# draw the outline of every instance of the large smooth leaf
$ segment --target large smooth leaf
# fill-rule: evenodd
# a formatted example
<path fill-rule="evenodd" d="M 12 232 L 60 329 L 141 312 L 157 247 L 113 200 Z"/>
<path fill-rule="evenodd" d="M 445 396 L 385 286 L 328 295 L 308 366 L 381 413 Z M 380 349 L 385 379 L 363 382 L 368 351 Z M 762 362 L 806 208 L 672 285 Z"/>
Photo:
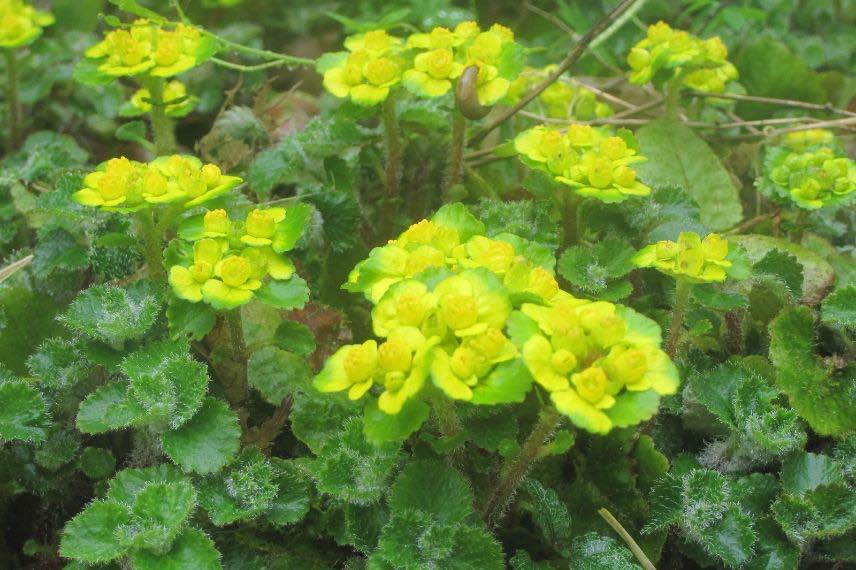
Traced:
<path fill-rule="evenodd" d="M 701 221 L 712 230 L 725 230 L 742 220 L 742 208 L 737 188 L 728 172 L 708 145 L 689 128 L 677 122 L 666 120 L 656 120 L 639 129 L 636 133 L 641 153 L 648 161 L 635 166 L 641 180 L 656 189 L 678 186 L 690 195 L 699 206 Z"/>

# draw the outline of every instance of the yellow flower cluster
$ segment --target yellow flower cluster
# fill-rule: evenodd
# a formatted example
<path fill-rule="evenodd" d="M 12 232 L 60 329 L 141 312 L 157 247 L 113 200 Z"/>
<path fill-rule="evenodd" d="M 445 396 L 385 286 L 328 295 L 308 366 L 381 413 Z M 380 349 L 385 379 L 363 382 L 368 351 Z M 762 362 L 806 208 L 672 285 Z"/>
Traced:
<path fill-rule="evenodd" d="M 673 277 L 695 283 L 720 282 L 725 280 L 733 263 L 729 256 L 729 245 L 727 240 L 718 234 L 710 233 L 703 240 L 696 232 L 682 232 L 676 242 L 665 240 L 646 246 L 633 257 L 634 264 L 640 267 L 652 267 Z"/>
<path fill-rule="evenodd" d="M 587 125 L 569 125 L 565 132 L 545 126 L 538 126 L 520 133 L 514 140 L 514 147 L 522 161 L 530 167 L 541 170 L 550 175 L 557 181 L 572 187 L 578 195 L 595 198 L 606 203 L 620 202 L 632 196 L 648 196 L 652 190 L 637 180 L 635 171 L 629 165 L 647 160 L 636 152 L 637 141 L 629 131 L 620 131 L 618 136 L 605 129 L 597 129 Z"/>
<path fill-rule="evenodd" d="M 213 164 L 204 164 L 196 157 L 184 155 L 172 155 L 157 158 L 149 163 L 142 163 L 122 157 L 108 160 L 84 177 L 84 188 L 74 193 L 73 199 L 82 205 L 114 211 L 129 212 L 164 204 L 178 204 L 184 207 L 192 207 L 217 197 L 241 183 L 241 178 L 222 174 L 220 168 Z"/>
<path fill-rule="evenodd" d="M 43 28 L 53 24 L 55 20 L 53 16 L 47 12 L 38 11 L 21 0 L 0 0 L 0 48 L 16 48 L 29 44 L 41 35 Z"/>
<path fill-rule="evenodd" d="M 529 333 L 521 345 L 522 358 L 535 380 L 548 392 L 557 409 L 569 417 L 577 426 L 595 433 L 606 433 L 614 427 L 633 425 L 649 418 L 656 412 L 659 396 L 676 393 L 679 382 L 678 371 L 670 359 L 660 348 L 660 331 L 656 324 L 629 308 L 602 301 L 593 302 L 575 298 L 561 291 L 548 305 L 524 303 L 521 308 Z"/>
<path fill-rule="evenodd" d="M 631 69 L 630 81 L 639 85 L 652 81 L 659 85 L 674 79 L 682 85 L 695 89 L 712 92 L 723 92 L 727 82 L 738 78 L 737 69 L 727 59 L 728 52 L 726 47 L 719 37 L 703 40 L 692 35 L 685 31 L 672 29 L 667 23 L 661 21 L 648 27 L 646 37 L 635 45 L 628 54 L 627 61 Z"/>
<path fill-rule="evenodd" d="M 169 282 L 176 297 L 195 303 L 203 301 L 220 310 L 232 309 L 250 301 L 268 277 L 275 281 L 286 281 L 296 273 L 293 264 L 282 253 L 292 249 L 302 233 L 310 212 L 307 206 L 299 204 L 286 208 L 252 209 L 242 223 L 234 223 L 224 209 L 210 210 L 201 217 L 201 227 L 184 241 L 180 241 L 179 251 L 184 251 L 181 261 L 169 267 Z"/>
<path fill-rule="evenodd" d="M 847 203 L 856 195 L 856 163 L 841 150 L 831 132 L 819 129 L 790 133 L 783 138 L 782 146 L 770 148 L 765 157 L 766 178 L 761 180 L 759 187 L 769 196 L 791 202 L 803 209 L 815 209 Z"/>
<path fill-rule="evenodd" d="M 487 238 L 484 227 L 461 203 L 443 206 L 431 220 L 421 220 L 383 247 L 376 248 L 354 269 L 345 288 L 364 293 L 373 304 L 372 327 L 377 339 L 342 347 L 329 359 L 313 383 L 322 392 L 347 391 L 350 399 L 360 399 L 375 386 L 379 387 L 378 408 L 387 414 L 399 414 L 410 399 L 418 398 L 428 381 L 445 397 L 477 404 L 522 402 L 534 381 L 550 392 L 556 407 L 582 428 L 603 434 L 613 427 L 631 425 L 650 417 L 656 410 L 660 395 L 674 393 L 678 384 L 676 368 L 660 349 L 659 327 L 649 319 L 616 305 L 577 299 L 560 289 L 549 268 L 538 266 L 526 258 L 527 242 L 509 233 Z"/>
<path fill-rule="evenodd" d="M 414 33 L 404 40 L 390 35 L 385 30 L 375 30 L 346 38 L 344 45 L 347 51 L 324 55 L 317 68 L 324 74 L 324 86 L 332 94 L 341 98 L 349 98 L 359 105 L 372 106 L 386 99 L 393 88 L 400 83 L 417 96 L 430 98 L 442 96 L 450 91 L 467 66 L 478 66 L 476 89 L 480 105 L 493 105 L 505 96 L 511 83 L 519 71 L 522 49 L 515 43 L 512 31 L 498 24 L 483 32 L 475 22 L 463 22 L 451 30 L 439 26 L 427 33 Z"/>
<path fill-rule="evenodd" d="M 204 35 L 196 28 L 182 24 L 169 27 L 143 19 L 138 19 L 127 28 L 110 31 L 102 41 L 91 47 L 85 53 L 86 57 L 96 62 L 98 72 L 108 77 L 131 76 L 149 76 L 163 78 L 171 77 L 186 71 L 208 59 L 216 51 L 216 43 L 210 38 Z"/>
<path fill-rule="evenodd" d="M 597 100 L 596 94 L 585 86 L 561 78 L 548 86 L 538 97 L 536 101 L 541 105 L 543 114 L 551 118 L 562 119 L 571 118 L 582 121 L 608 117 L 614 114 L 614 110 L 609 104 Z M 520 76 L 512 82 L 505 100 L 510 105 L 517 103 L 531 88 L 540 83 L 556 70 L 557 65 L 550 65 L 540 69 L 526 68 Z"/>

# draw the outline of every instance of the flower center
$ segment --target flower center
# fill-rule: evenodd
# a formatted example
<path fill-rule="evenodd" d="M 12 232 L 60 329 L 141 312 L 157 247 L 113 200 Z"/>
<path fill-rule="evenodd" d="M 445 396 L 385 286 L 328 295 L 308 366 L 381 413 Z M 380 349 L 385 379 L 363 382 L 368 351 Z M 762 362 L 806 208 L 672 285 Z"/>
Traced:
<path fill-rule="evenodd" d="M 573 353 L 565 349 L 561 349 L 554 352 L 551 357 L 551 365 L 556 372 L 560 374 L 565 375 L 572 371 L 577 366 L 577 360 Z"/>
<path fill-rule="evenodd" d="M 396 314 L 401 324 L 407 326 L 418 326 L 423 320 L 425 316 L 425 308 L 420 296 L 409 294 L 405 294 L 398 298 L 396 302 Z"/>
<path fill-rule="evenodd" d="M 392 60 L 388 58 L 378 58 L 367 63 L 364 68 L 363 72 L 367 80 L 374 85 L 379 86 L 392 82 L 397 78 L 399 71 L 398 65 Z"/>
<path fill-rule="evenodd" d="M 245 258 L 238 256 L 231 256 L 221 261 L 220 273 L 221 279 L 227 286 L 236 287 L 243 285 L 249 279 L 252 272 L 252 268 L 250 262 Z"/>
<path fill-rule="evenodd" d="M 213 273 L 213 266 L 206 261 L 197 261 L 192 265 L 190 266 L 189 270 L 192 277 L 197 283 L 203 283 L 209 279 L 210 279 Z"/>
<path fill-rule="evenodd" d="M 352 382 L 357 383 L 363 382 L 369 379 L 373 374 L 377 366 L 377 352 L 366 345 L 352 346 L 344 358 L 343 367 L 347 376 Z"/>
<path fill-rule="evenodd" d="M 255 209 L 247 216 L 246 225 L 246 231 L 250 236 L 269 239 L 274 235 L 275 229 L 275 222 L 272 216 L 264 211 Z"/>
<path fill-rule="evenodd" d="M 169 66 L 175 64 L 178 60 L 181 54 L 181 38 L 174 34 L 163 31 L 158 39 L 158 44 L 154 56 L 156 64 L 160 66 Z"/>
<path fill-rule="evenodd" d="M 220 168 L 213 164 L 205 164 L 201 170 L 201 178 L 209 188 L 212 187 L 217 186 L 220 180 L 222 174 Z"/>
<path fill-rule="evenodd" d="M 429 74 L 435 78 L 440 79 L 446 78 L 451 74 L 453 62 L 452 52 L 447 49 L 436 49 L 431 52 L 428 61 L 427 69 Z"/>
<path fill-rule="evenodd" d="M 591 403 L 596 403 L 602 399 L 605 393 L 607 382 L 607 378 L 603 370 L 598 367 L 591 367 L 578 374 L 574 374 L 572 380 L 580 396 L 585 400 Z"/>
<path fill-rule="evenodd" d="M 410 349 L 403 341 L 395 339 L 391 339 L 378 346 L 378 361 L 381 367 L 388 371 L 397 371 L 402 372 L 406 371 L 410 368 L 412 359 Z"/>
<path fill-rule="evenodd" d="M 477 357 L 476 353 L 471 349 L 464 347 L 458 347 L 454 352 L 450 360 L 450 367 L 453 373 L 458 377 L 464 379 L 471 377 L 475 372 Z"/>
<path fill-rule="evenodd" d="M 466 294 L 449 294 L 444 297 L 441 302 L 442 317 L 446 323 L 451 329 L 456 330 L 464 329 L 473 325 L 477 322 L 478 316 L 478 312 L 476 302 L 472 295 Z"/>
<path fill-rule="evenodd" d="M 231 223 L 225 210 L 221 209 L 208 211 L 203 218 L 203 230 L 207 233 L 222 235 L 229 234 Z"/>
<path fill-rule="evenodd" d="M 199 262 L 203 261 L 212 265 L 219 261 L 222 250 L 220 244 L 216 240 L 209 238 L 198 240 L 194 245 L 194 261 Z"/>

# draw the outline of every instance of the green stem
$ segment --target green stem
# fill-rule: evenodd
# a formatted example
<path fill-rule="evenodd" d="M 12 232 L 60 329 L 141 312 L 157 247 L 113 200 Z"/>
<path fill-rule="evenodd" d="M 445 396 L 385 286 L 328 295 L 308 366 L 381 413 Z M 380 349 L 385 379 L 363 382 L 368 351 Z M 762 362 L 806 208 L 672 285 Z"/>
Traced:
<path fill-rule="evenodd" d="M 20 114 L 18 95 L 18 85 L 17 60 L 15 50 L 11 48 L 4 50 L 6 62 L 8 78 L 7 79 L 7 97 L 9 132 L 9 136 L 8 147 L 10 151 L 17 149 L 19 132 Z"/>
<path fill-rule="evenodd" d="M 682 81 L 682 77 L 680 74 L 667 82 L 665 86 L 665 105 L 666 117 L 673 120 L 677 119 L 680 108 Z"/>
<path fill-rule="evenodd" d="M 683 279 L 676 279 L 675 303 L 673 308 L 669 330 L 669 334 L 666 346 L 666 351 L 670 357 L 674 357 L 678 349 L 682 333 L 683 324 L 685 313 L 689 303 L 690 294 L 692 286 L 691 283 Z"/>
<path fill-rule="evenodd" d="M 236 367 L 236 373 L 230 375 L 229 381 L 225 383 L 225 388 L 230 401 L 235 406 L 239 406 L 246 397 L 247 387 L 246 365 L 248 357 L 244 336 L 240 307 L 224 313 L 224 318 L 229 334 L 231 346 L 232 359 Z"/>
<path fill-rule="evenodd" d="M 172 119 L 166 115 L 166 106 L 164 102 L 164 94 L 165 80 L 162 78 L 152 78 L 152 80 L 146 82 L 150 95 L 152 108 L 150 112 L 150 117 L 154 138 L 155 151 L 158 156 L 170 154 L 176 152 L 177 146 L 174 131 L 174 127 Z"/>
<path fill-rule="evenodd" d="M 606 508 L 602 508 L 597 511 L 605 521 L 616 531 L 640 563 L 645 570 L 657 570 L 643 551 L 632 537 L 614 516 Z"/>
<path fill-rule="evenodd" d="M 572 245 L 578 241 L 578 233 L 579 197 L 572 190 L 564 190 L 560 196 L 561 215 L 563 232 L 563 240 L 565 247 Z"/>
<path fill-rule="evenodd" d="M 139 233 L 143 239 L 143 252 L 149 276 L 154 279 L 162 279 L 165 275 L 162 259 L 162 241 L 161 236 L 156 227 L 151 210 L 143 210 L 136 213 L 136 219 Z"/>
<path fill-rule="evenodd" d="M 396 110 L 395 96 L 391 93 L 382 104 L 382 119 L 384 131 L 384 139 L 386 151 L 385 186 L 388 200 L 398 198 L 401 173 L 402 147 L 399 125 Z"/>
<path fill-rule="evenodd" d="M 466 134 L 466 118 L 457 109 L 453 109 L 451 123 L 451 139 L 448 157 L 445 188 L 447 189 L 455 185 L 460 183 Z"/>
<path fill-rule="evenodd" d="M 513 494 L 520 485 L 532 464 L 538 459 L 547 439 L 554 431 L 562 417 L 555 408 L 551 406 L 542 409 L 537 422 L 518 454 L 511 458 L 507 459 L 502 469 L 499 481 L 482 509 L 483 517 L 488 527 L 492 529 L 498 524 Z"/>
<path fill-rule="evenodd" d="M 454 406 L 454 402 L 450 400 L 441 394 L 437 394 L 432 403 L 432 407 L 436 417 L 440 431 L 443 437 L 448 438 L 452 438 L 460 434 L 463 428 L 460 420 Z"/>

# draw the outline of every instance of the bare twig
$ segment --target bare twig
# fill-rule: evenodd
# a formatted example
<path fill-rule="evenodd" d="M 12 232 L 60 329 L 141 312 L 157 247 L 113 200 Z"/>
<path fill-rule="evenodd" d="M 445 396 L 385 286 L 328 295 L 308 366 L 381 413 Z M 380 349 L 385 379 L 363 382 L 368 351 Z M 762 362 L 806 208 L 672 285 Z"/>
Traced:
<path fill-rule="evenodd" d="M 31 254 L 8 265 L 0 270 L 0 283 L 5 281 L 18 271 L 29 265 L 33 260 L 34 256 Z"/>
<path fill-rule="evenodd" d="M 766 133 L 766 136 L 771 137 L 777 136 L 788 133 L 818 128 L 841 128 L 846 127 L 849 125 L 856 125 L 856 113 L 854 116 L 841 119 L 826 121 L 821 121 L 809 124 L 775 130 Z"/>
<path fill-rule="evenodd" d="M 601 508 L 597 511 L 603 519 L 613 528 L 626 544 L 645 570 L 657 570 L 651 562 L 636 542 L 616 518 L 605 508 Z"/>
<path fill-rule="evenodd" d="M 846 110 L 834 107 L 830 104 L 818 104 L 795 100 L 782 99 L 766 97 L 728 93 L 716 93 L 691 90 L 684 94 L 694 97 L 715 98 L 761 103 L 773 105 L 800 108 L 829 112 L 847 116 L 856 117 L 856 113 Z"/>
<path fill-rule="evenodd" d="M 486 136 L 523 108 L 542 93 L 546 88 L 557 80 L 579 59 L 589 45 L 614 22 L 639 0 L 623 0 L 620 4 L 595 25 L 580 39 L 554 72 L 540 84 L 534 88 L 515 105 L 505 110 L 497 117 L 472 137 L 469 146 L 476 146 Z"/>

